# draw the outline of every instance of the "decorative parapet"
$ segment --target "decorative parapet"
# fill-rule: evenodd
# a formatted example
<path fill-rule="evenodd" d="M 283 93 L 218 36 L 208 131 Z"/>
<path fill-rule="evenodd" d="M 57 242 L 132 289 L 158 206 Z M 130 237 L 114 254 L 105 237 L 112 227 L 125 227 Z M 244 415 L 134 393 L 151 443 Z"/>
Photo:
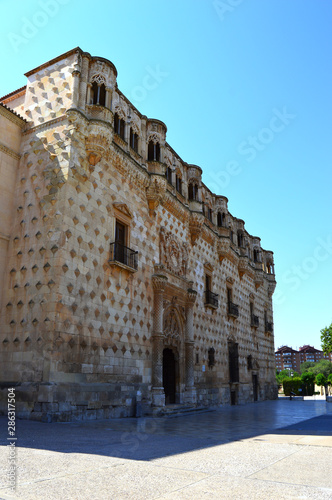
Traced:
<path fill-rule="evenodd" d="M 86 114 L 89 119 L 95 119 L 105 121 L 113 124 L 113 114 L 111 110 L 103 106 L 95 104 L 87 104 L 85 108 L 86 110 Z"/>

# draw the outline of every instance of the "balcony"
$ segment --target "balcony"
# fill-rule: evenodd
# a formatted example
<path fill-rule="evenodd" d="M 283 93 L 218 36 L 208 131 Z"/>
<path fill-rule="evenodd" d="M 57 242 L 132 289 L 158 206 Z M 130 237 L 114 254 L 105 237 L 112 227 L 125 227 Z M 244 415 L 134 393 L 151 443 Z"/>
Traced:
<path fill-rule="evenodd" d="M 258 328 L 259 324 L 259 317 L 253 314 L 251 316 L 251 327 Z"/>
<path fill-rule="evenodd" d="M 239 315 L 239 307 L 238 305 L 231 302 L 229 302 L 228 305 L 228 315 L 232 317 L 237 318 Z"/>
<path fill-rule="evenodd" d="M 113 114 L 111 110 L 101 105 L 93 104 L 88 105 L 87 103 L 86 107 L 86 111 L 89 118 L 101 120 L 106 121 L 112 123 L 113 121 Z"/>
<path fill-rule="evenodd" d="M 272 334 L 273 330 L 273 326 L 272 322 L 265 321 L 265 333 L 267 333 Z"/>
<path fill-rule="evenodd" d="M 205 293 L 205 306 L 208 306 L 215 309 L 218 308 L 218 294 L 216 294 L 210 291 L 211 290 L 206 290 Z"/>
<path fill-rule="evenodd" d="M 109 261 L 110 265 L 117 265 L 128 270 L 128 271 L 133 272 L 137 271 L 138 267 L 138 252 L 131 249 L 125 246 L 119 242 L 114 242 L 110 244 L 110 257 Z"/>

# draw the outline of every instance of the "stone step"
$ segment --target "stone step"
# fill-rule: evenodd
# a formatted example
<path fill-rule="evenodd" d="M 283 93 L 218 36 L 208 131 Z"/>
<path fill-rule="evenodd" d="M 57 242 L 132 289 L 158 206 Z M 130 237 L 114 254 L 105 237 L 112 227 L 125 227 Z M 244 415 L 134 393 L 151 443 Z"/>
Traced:
<path fill-rule="evenodd" d="M 175 404 L 173 405 L 168 405 L 162 408 L 154 408 L 152 413 L 154 417 L 155 416 L 171 418 L 185 415 L 205 413 L 217 410 L 215 407 L 210 407 L 190 405 Z"/>

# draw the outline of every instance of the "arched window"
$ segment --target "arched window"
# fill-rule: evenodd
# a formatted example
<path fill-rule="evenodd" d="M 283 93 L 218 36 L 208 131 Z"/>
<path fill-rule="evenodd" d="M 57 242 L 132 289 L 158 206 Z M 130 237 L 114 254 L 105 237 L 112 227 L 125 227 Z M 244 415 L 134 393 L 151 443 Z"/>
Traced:
<path fill-rule="evenodd" d="M 198 200 L 198 187 L 196 183 L 192 182 L 190 182 L 188 186 L 188 198 L 191 202 L 192 201 Z"/>
<path fill-rule="evenodd" d="M 239 247 L 243 247 L 243 233 L 240 231 L 238 231 L 237 234 L 238 245 Z"/>
<path fill-rule="evenodd" d="M 95 80 L 92 84 L 92 104 L 98 105 L 105 106 L 106 100 L 106 88 L 104 83 L 98 84 Z"/>
<path fill-rule="evenodd" d="M 160 146 L 158 142 L 156 143 L 152 141 L 149 141 L 148 148 L 148 161 L 160 161 Z"/>
<path fill-rule="evenodd" d="M 138 152 L 138 134 L 134 132 L 134 131 L 131 127 L 130 129 L 130 147 L 136 152 Z"/>
<path fill-rule="evenodd" d="M 165 176 L 169 184 L 172 184 L 172 171 L 171 167 L 168 166 L 166 169 Z"/>
<path fill-rule="evenodd" d="M 219 227 L 223 227 L 225 223 L 225 217 L 224 213 L 218 212 L 217 217 L 217 226 Z"/>
<path fill-rule="evenodd" d="M 253 253 L 254 262 L 259 262 L 259 252 L 256 248 L 255 250 L 254 248 Z"/>
<path fill-rule="evenodd" d="M 125 140 L 125 121 L 121 118 L 119 116 L 116 112 L 114 115 L 114 132 L 118 135 L 124 140 Z"/>
<path fill-rule="evenodd" d="M 182 179 L 181 177 L 177 172 L 176 177 L 176 187 L 177 193 L 178 191 L 181 195 L 182 193 Z"/>

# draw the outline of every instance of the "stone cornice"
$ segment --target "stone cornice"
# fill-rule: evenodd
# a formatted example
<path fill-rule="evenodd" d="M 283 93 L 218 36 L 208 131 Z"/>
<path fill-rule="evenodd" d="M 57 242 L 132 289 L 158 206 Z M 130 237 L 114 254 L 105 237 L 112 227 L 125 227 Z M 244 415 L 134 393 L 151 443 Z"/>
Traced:
<path fill-rule="evenodd" d="M 12 110 L 4 104 L 0 102 L 0 114 L 17 125 L 21 128 L 25 127 L 27 122 L 26 121 L 23 117 L 19 116 L 16 112 Z"/>
<path fill-rule="evenodd" d="M 9 156 L 10 156 L 15 159 L 18 160 L 21 158 L 21 155 L 17 153 L 10 148 L 6 146 L 2 143 L 0 141 L 0 151 L 4 153 Z"/>

